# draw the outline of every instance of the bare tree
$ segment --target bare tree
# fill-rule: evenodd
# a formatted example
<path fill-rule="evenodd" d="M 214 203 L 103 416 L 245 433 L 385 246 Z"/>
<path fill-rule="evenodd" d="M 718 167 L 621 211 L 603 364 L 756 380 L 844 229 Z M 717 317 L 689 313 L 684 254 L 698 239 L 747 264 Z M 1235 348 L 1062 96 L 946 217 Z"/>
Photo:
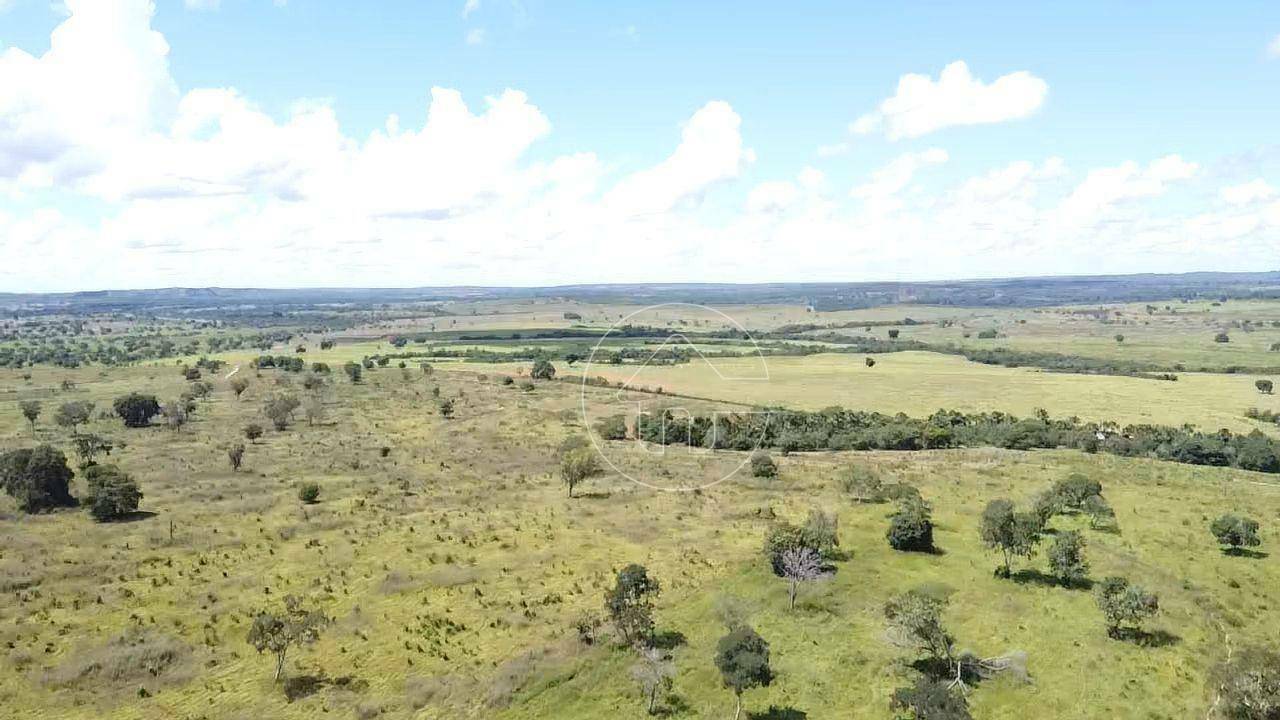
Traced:
<path fill-rule="evenodd" d="M 676 671 L 673 661 L 665 651 L 657 648 L 640 648 L 640 659 L 632 668 L 632 676 L 639 685 L 642 693 L 647 699 L 647 711 L 650 715 L 655 714 L 659 695 L 670 691 Z"/>
<path fill-rule="evenodd" d="M 236 443 L 228 449 L 228 459 L 234 472 L 240 469 L 245 451 L 245 447 L 243 443 Z"/>
<path fill-rule="evenodd" d="M 261 613 L 255 618 L 247 638 L 248 642 L 259 652 L 270 651 L 275 657 L 276 662 L 274 679 L 277 683 L 283 679 L 287 653 L 291 647 L 298 647 L 315 642 L 319 637 L 321 627 L 327 623 L 326 617 L 318 611 L 305 609 L 300 598 L 290 595 L 285 598 L 285 612 L 280 616 L 268 613 Z"/>
<path fill-rule="evenodd" d="M 799 584 L 818 579 L 823 574 L 823 566 L 821 558 L 818 552 L 812 548 L 800 546 L 785 550 L 781 555 L 780 561 L 783 577 L 789 581 L 789 609 L 794 610 Z"/>

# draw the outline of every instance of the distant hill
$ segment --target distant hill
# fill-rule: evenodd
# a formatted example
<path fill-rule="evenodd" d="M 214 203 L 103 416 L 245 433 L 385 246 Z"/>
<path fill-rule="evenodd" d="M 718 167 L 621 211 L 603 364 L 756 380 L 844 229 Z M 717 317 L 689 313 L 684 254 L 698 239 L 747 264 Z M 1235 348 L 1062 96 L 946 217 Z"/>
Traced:
<path fill-rule="evenodd" d="M 811 305 L 820 310 L 847 309 L 902 303 L 968 306 L 1038 306 L 1087 303 L 1155 301 L 1176 298 L 1280 298 L 1280 271 L 1246 273 L 1204 272 L 1181 274 L 1144 274 L 911 282 L 722 284 L 708 283 L 668 284 L 599 284 L 517 288 L 468 286 L 400 288 L 316 288 L 294 289 L 239 288 L 177 288 L 91 291 L 64 293 L 0 293 L 0 308 L 33 312 L 88 312 L 154 310 L 182 311 L 217 307 L 314 306 L 490 299 L 557 298 L 591 301 L 726 303 L 790 303 Z"/>

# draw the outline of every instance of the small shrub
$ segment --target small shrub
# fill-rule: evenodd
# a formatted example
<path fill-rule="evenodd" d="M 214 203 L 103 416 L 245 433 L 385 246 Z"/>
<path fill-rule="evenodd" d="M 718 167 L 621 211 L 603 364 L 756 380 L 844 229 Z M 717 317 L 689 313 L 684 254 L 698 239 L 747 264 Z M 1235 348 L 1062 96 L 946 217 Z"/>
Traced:
<path fill-rule="evenodd" d="M 313 504 L 317 502 L 320 495 L 320 486 L 312 481 L 301 485 L 298 490 L 298 496 L 301 501 L 308 504 Z"/>

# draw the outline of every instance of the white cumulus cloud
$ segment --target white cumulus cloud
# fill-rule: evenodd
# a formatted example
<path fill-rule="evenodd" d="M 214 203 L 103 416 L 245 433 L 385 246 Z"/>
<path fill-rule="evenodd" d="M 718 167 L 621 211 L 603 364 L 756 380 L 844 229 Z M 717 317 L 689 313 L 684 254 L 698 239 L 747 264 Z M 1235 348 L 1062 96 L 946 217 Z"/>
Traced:
<path fill-rule="evenodd" d="M 919 137 L 952 126 L 996 123 L 1025 118 L 1036 112 L 1043 104 L 1048 93 L 1048 84 L 1025 70 L 1001 76 L 989 84 L 973 76 L 965 62 L 957 61 L 946 66 L 936 80 L 926 75 L 908 74 L 901 77 L 895 95 L 881 102 L 874 112 L 859 117 L 849 128 L 854 134 L 867 134 L 883 130 L 890 140 Z"/>

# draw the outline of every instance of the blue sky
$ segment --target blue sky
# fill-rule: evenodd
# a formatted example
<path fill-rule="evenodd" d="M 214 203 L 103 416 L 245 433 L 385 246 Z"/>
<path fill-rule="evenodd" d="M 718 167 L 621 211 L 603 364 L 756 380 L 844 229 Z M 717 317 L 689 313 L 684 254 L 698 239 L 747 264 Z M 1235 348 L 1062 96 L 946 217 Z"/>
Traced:
<path fill-rule="evenodd" d="M 189 189 L 155 189 L 159 177 L 182 174 L 173 168 L 118 169 L 107 156 L 123 144 L 72 122 L 46 153 L 76 153 L 64 166 L 15 161 L 31 136 L 11 137 L 7 178 L 0 138 L 0 228 L 12 238 L 56 237 L 62 262 L 74 262 L 75 248 L 106 247 L 130 256 L 128 264 L 94 262 L 78 274 L 41 277 L 15 265 L 0 273 L 0 289 L 64 289 L 112 284 L 437 284 L 484 281 L 524 284 L 629 280 L 842 280 L 1101 271 L 1227 269 L 1277 265 L 1275 188 L 1280 182 L 1280 52 L 1268 49 L 1280 35 L 1280 5 L 1274 2 L 876 3 L 570 3 L 497 1 L 341 3 L 300 0 L 159 0 L 152 15 L 122 10 L 120 25 L 147 23 L 169 46 L 161 61 L 173 88 L 151 116 L 126 118 L 132 138 L 168 133 L 177 102 L 193 90 L 230 87 L 258 113 L 283 127 L 301 102 L 328 107 L 343 142 L 361 146 L 395 114 L 402 129 L 422 130 L 432 87 L 456 90 L 472 115 L 483 115 L 486 99 L 516 89 L 542 118 L 467 186 L 473 191 L 394 207 L 352 206 L 341 219 L 354 242 L 382 242 L 385 264 L 344 254 L 335 218 L 311 223 L 299 218 L 332 209 L 342 190 L 310 160 L 280 156 L 294 187 L 254 184 L 263 167 L 213 167 L 199 179 L 223 189 L 215 200 Z M 849 126 L 894 96 L 904 75 L 935 79 L 956 60 L 982 85 L 1019 72 L 1046 88 L 1037 101 L 1003 119 L 936 120 L 937 129 L 895 140 L 887 130 L 856 134 Z M 86 2 L 0 1 L 0 48 L 18 48 L 38 61 L 50 48 L 50 33 Z M 245 270 L 237 256 L 269 246 L 290 253 L 280 234 L 304 237 L 333 252 L 329 261 L 290 273 Z M 737 132 L 741 145 L 707 152 L 711 159 L 668 164 L 689 122 L 715 100 L 731 109 L 707 122 L 709 136 Z M 530 169 L 587 152 L 595 167 L 570 181 L 576 206 L 545 206 L 548 187 L 528 188 Z M 1038 186 L 956 203 L 964 182 L 1029 162 Z M 610 211 L 633 176 L 649 173 L 658 186 L 688 187 L 667 201 L 635 200 L 642 214 Z M 1097 170 L 1114 182 L 1086 206 L 1095 214 L 1065 222 L 1055 210 Z M 621 237 L 650 246 L 659 235 L 662 255 L 643 268 L 597 246 L 601 237 Z M 83 17 L 82 47 L 129 53 L 105 36 L 117 20 Z M 577 269 L 535 260 L 568 247 L 607 256 Z M 66 104 L 17 83 L 8 90 L 8 108 Z M 856 192 L 882 169 L 912 167 L 890 192 Z M 973 239 L 949 261 L 927 264 L 939 235 Z M 1089 247 L 1115 245 L 1108 231 L 1142 239 L 1109 264 Z M 186 239 L 181 216 L 225 234 L 191 239 L 191 257 L 175 259 Z M 431 157 L 436 172 L 472 173 L 466 152 Z M 34 65 L 0 65 L 0 133 L 5 126 L 5 84 Z M 767 221 L 742 209 L 762 183 L 770 201 Z M 391 165 L 383 170 L 431 187 L 449 182 Z M 288 131 L 232 149 L 253 157 L 252 143 L 290 144 Z M 1172 156 L 1184 164 L 1150 175 L 1152 164 Z M 749 250 L 730 266 L 718 258 L 741 245 Z M 302 188 L 310 172 L 333 196 Z M 135 152 L 163 154 L 167 147 L 140 141 Z M 415 274 L 405 269 L 406 258 L 437 268 Z M 1244 199 L 1223 210 L 1224 188 Z M 1023 218 L 1011 228 L 990 220 L 1007 215 Z M 910 161 L 933 149 L 946 160 Z M 530 229 L 530 217 L 547 218 L 545 228 Z M 715 247 L 691 254 L 690 242 Z"/>

